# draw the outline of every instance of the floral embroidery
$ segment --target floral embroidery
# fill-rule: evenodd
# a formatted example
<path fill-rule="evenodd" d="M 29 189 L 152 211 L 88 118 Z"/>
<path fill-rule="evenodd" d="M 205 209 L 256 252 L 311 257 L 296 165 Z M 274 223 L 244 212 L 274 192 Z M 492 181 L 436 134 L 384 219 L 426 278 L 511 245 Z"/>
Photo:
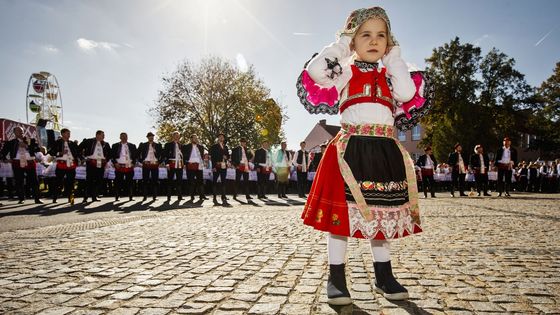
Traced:
<path fill-rule="evenodd" d="M 322 209 L 318 209 L 316 216 L 316 222 L 321 222 L 323 215 L 323 211 Z"/>
<path fill-rule="evenodd" d="M 337 226 L 339 226 L 341 223 L 339 219 L 337 214 L 333 214 L 332 217 L 332 225 Z"/>
<path fill-rule="evenodd" d="M 400 191 L 407 189 L 409 183 L 405 180 L 397 182 L 392 181 L 388 182 L 379 182 L 365 181 L 359 182 L 360 185 L 362 190 L 368 190 L 368 191 L 372 190 L 385 192 Z"/>

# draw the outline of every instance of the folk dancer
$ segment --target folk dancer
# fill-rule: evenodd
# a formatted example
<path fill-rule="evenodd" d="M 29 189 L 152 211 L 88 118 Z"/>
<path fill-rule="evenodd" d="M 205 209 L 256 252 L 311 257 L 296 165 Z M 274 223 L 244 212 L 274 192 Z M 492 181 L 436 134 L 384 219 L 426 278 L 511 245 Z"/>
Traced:
<path fill-rule="evenodd" d="M 76 168 L 81 157 L 77 143 L 70 141 L 71 131 L 65 128 L 61 130 L 61 138 L 57 140 L 48 153 L 56 159 L 56 180 L 53 198 L 53 203 L 57 202 L 58 195 L 60 194 L 61 187 L 64 183 L 64 191 L 68 198 L 68 202 L 73 205 L 74 203 L 74 191 Z"/>
<path fill-rule="evenodd" d="M 159 179 L 159 165 L 163 162 L 162 150 L 163 152 L 162 145 L 154 140 L 155 135 L 151 132 L 148 132 L 146 136 L 148 140 L 147 142 L 140 143 L 138 147 L 138 162 L 142 164 L 143 201 L 147 201 L 148 191 L 151 190 L 152 194 L 152 200 L 157 200 Z"/>
<path fill-rule="evenodd" d="M 188 183 L 190 187 L 190 194 L 191 198 L 190 201 L 193 202 L 196 194 L 199 196 L 201 202 L 206 199 L 204 190 L 203 177 L 203 169 L 204 165 L 203 160 L 205 150 L 203 146 L 199 143 L 198 136 L 194 133 L 191 137 L 191 142 L 184 147 L 185 157 L 185 163 L 187 168 L 186 173 L 187 173 Z"/>
<path fill-rule="evenodd" d="M 255 157 L 254 162 L 256 167 L 257 175 L 257 181 L 258 199 L 268 199 L 266 193 L 270 177 L 272 170 L 272 161 L 271 154 L 269 148 L 269 143 L 267 140 L 263 140 L 260 148 L 255 151 Z"/>
<path fill-rule="evenodd" d="M 448 162 L 449 165 L 452 169 L 452 180 L 450 190 L 451 196 L 455 198 L 454 190 L 455 186 L 457 186 L 461 196 L 468 196 L 464 193 L 465 185 L 465 180 L 466 174 L 468 167 L 468 160 L 466 156 L 462 151 L 462 147 L 458 142 L 454 147 L 454 151 L 449 155 Z"/>
<path fill-rule="evenodd" d="M 228 161 L 230 157 L 229 149 L 225 143 L 225 136 L 223 133 L 219 133 L 217 143 L 211 146 L 210 151 L 211 160 L 213 168 L 213 198 L 214 204 L 217 204 L 218 182 L 218 178 L 220 178 L 221 198 L 224 205 L 227 201 L 226 192 L 226 177 L 227 173 Z"/>
<path fill-rule="evenodd" d="M 436 186 L 435 188 L 434 172 L 437 164 L 437 160 L 436 160 L 432 150 L 431 146 L 427 146 L 424 151 L 426 151 L 424 155 L 420 156 L 416 164 L 417 166 L 421 168 L 421 174 L 424 197 L 427 198 L 428 187 L 429 187 L 432 198 L 436 198 L 435 193 Z"/>
<path fill-rule="evenodd" d="M 179 201 L 183 200 L 182 195 L 182 183 L 184 163 L 184 149 L 180 141 L 181 137 L 179 131 L 174 131 L 172 134 L 172 141 L 165 144 L 163 149 L 168 171 L 167 194 L 167 201 L 170 202 L 171 200 L 171 193 L 174 186 Z"/>
<path fill-rule="evenodd" d="M 235 168 L 236 175 L 235 179 L 234 194 L 234 199 L 236 199 L 239 188 L 242 186 L 247 200 L 252 199 L 249 192 L 249 172 L 251 171 L 249 163 L 253 160 L 253 153 L 247 149 L 247 142 L 245 138 L 240 138 L 240 145 L 232 149 L 231 160 L 232 164 Z M 240 183 L 242 178 L 242 184 Z"/>
<path fill-rule="evenodd" d="M 287 145 L 286 141 L 281 141 L 281 149 L 277 153 L 274 166 L 276 175 L 278 195 L 278 198 L 288 198 L 286 194 L 289 185 L 289 181 L 291 168 L 292 155 L 287 149 Z"/>
<path fill-rule="evenodd" d="M 307 181 L 308 183 L 307 177 L 309 169 L 309 153 L 305 149 L 306 144 L 304 140 L 300 144 L 300 149 L 295 153 L 291 163 L 296 167 L 297 178 L 298 196 L 301 198 L 307 198 L 306 194 L 307 192 Z"/>
<path fill-rule="evenodd" d="M 497 150 L 496 157 L 498 171 L 497 186 L 499 194 L 498 196 L 501 196 L 505 189 L 505 196 L 508 197 L 510 196 L 511 182 L 512 177 L 513 167 L 517 162 L 517 153 L 516 149 L 511 147 L 511 141 L 509 137 L 505 137 L 503 140 L 503 146 Z"/>
<path fill-rule="evenodd" d="M 105 168 L 107 163 L 111 156 L 111 149 L 108 143 L 104 141 L 105 133 L 101 130 L 97 130 L 94 138 L 86 139 L 79 146 L 79 150 L 86 160 L 86 189 L 84 196 L 83 203 L 87 202 L 88 197 L 91 197 L 93 203 L 99 201 L 98 196 L 98 188 L 103 182 Z"/>
<path fill-rule="evenodd" d="M 4 160 L 9 155 L 15 180 L 15 186 L 19 201 L 19 204 L 23 204 L 25 199 L 26 191 L 24 183 L 26 182 L 27 186 L 31 188 L 36 204 L 42 204 L 39 194 L 39 186 L 37 176 L 35 154 L 40 151 L 37 144 L 25 138 L 23 128 L 18 126 L 13 129 L 16 138 L 6 142 L 1 151 L 0 155 Z"/>
<path fill-rule="evenodd" d="M 478 196 L 481 196 L 481 192 L 486 196 L 491 196 L 488 192 L 488 180 L 489 160 L 489 156 L 485 153 L 482 145 L 477 144 L 474 149 L 474 154 L 471 155 L 470 160 L 469 167 L 474 173 Z"/>
<path fill-rule="evenodd" d="M 120 194 L 123 190 L 129 195 L 129 201 L 133 201 L 133 187 L 134 168 L 137 157 L 137 150 L 136 145 L 129 143 L 127 133 L 123 132 L 120 135 L 120 142 L 113 144 L 111 149 L 112 155 L 112 161 L 115 168 L 115 201 L 119 201 Z"/>

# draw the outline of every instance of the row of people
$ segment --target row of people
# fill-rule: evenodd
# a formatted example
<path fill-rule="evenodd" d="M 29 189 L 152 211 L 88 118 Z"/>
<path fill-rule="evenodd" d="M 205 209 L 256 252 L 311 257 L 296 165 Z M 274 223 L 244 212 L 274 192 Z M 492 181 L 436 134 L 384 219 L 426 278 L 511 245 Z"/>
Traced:
<path fill-rule="evenodd" d="M 213 176 L 213 190 L 214 202 L 217 202 L 217 196 L 221 195 L 222 202 L 227 200 L 225 192 L 225 182 L 228 164 L 236 168 L 234 199 L 242 190 L 247 199 L 251 199 L 248 186 L 249 172 L 253 166 L 257 172 L 258 184 L 258 198 L 266 198 L 265 189 L 270 178 L 270 173 L 274 172 L 277 180 L 279 198 L 286 198 L 288 182 L 291 167 L 297 168 L 298 188 L 298 195 L 304 198 L 307 187 L 307 173 L 311 167 L 316 168 L 322 154 L 316 154 L 310 161 L 310 155 L 305 149 L 305 141 L 300 144 L 301 149 L 294 153 L 288 151 L 286 142 L 282 142 L 276 155 L 272 156 L 268 141 L 263 141 L 261 147 L 254 152 L 248 149 L 246 140 L 241 138 L 240 145 L 230 151 L 225 142 L 225 134 L 219 134 L 217 141 L 207 150 L 199 141 L 197 135 L 192 135 L 189 144 L 182 144 L 179 132 L 173 132 L 171 141 L 162 145 L 154 141 L 155 134 L 147 133 L 147 141 L 136 145 L 129 143 L 126 132 L 120 133 L 120 142 L 110 145 L 104 140 L 105 136 L 104 131 L 98 130 L 94 138 L 86 139 L 79 144 L 70 140 L 70 130 L 62 129 L 60 138 L 47 153 L 56 165 L 55 178 L 55 187 L 53 191 L 53 202 L 57 202 L 62 186 L 72 204 L 77 165 L 86 164 L 86 191 L 84 202 L 88 200 L 97 201 L 97 190 L 103 180 L 104 170 L 110 160 L 115 169 L 115 198 L 117 202 L 122 195 L 127 195 L 132 200 L 132 183 L 135 166 L 141 165 L 145 201 L 150 193 L 155 200 L 158 193 L 159 167 L 163 165 L 167 166 L 167 198 L 170 200 L 173 190 L 181 201 L 182 193 L 180 188 L 184 168 L 189 183 L 191 199 L 197 194 L 201 199 L 206 199 L 203 187 L 203 157 L 208 151 L 211 161 Z M 40 150 L 36 144 L 25 139 L 21 128 L 15 128 L 14 133 L 16 137 L 5 144 L 0 152 L 0 159 L 11 159 L 17 194 L 20 202 L 24 202 L 24 180 L 31 187 L 36 203 L 42 203 L 39 197 L 35 154 Z"/>

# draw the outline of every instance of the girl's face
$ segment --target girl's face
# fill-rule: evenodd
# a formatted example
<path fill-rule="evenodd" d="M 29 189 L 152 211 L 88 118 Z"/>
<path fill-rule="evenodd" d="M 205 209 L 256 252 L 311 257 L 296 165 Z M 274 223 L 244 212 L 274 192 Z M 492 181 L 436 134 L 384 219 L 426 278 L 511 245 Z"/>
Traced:
<path fill-rule="evenodd" d="M 351 43 L 351 48 L 357 53 L 357 60 L 368 62 L 377 62 L 384 56 L 387 51 L 388 43 L 388 35 L 386 23 L 382 20 L 377 18 L 372 18 L 363 23 L 359 28 Z"/>

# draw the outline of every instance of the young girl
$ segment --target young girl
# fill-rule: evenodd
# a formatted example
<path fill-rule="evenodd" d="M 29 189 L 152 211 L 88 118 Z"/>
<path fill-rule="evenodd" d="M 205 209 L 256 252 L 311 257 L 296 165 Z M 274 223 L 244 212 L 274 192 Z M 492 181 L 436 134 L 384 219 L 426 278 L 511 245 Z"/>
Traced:
<path fill-rule="evenodd" d="M 327 245 L 330 272 L 327 287 L 328 303 L 336 305 L 352 304 L 345 277 L 345 261 L 348 236 L 369 239 L 374 260 L 375 290 L 391 300 L 408 299 L 408 291 L 394 278 L 391 266 L 389 240 L 421 232 L 417 187 L 413 161 L 395 137 L 395 119 L 400 111 L 399 125 L 405 130 L 427 112 L 429 101 L 429 82 L 421 72 L 410 74 L 400 54 L 400 48 L 391 31 L 389 19 L 381 7 L 354 10 L 348 18 L 336 42 L 326 47 L 307 64 L 298 81 L 298 97 L 309 112 L 337 114 L 340 110 L 342 128 L 336 137 L 330 142 L 320 163 L 302 215 L 305 224 L 328 233 Z M 380 59 L 385 67 L 378 66 Z"/>

